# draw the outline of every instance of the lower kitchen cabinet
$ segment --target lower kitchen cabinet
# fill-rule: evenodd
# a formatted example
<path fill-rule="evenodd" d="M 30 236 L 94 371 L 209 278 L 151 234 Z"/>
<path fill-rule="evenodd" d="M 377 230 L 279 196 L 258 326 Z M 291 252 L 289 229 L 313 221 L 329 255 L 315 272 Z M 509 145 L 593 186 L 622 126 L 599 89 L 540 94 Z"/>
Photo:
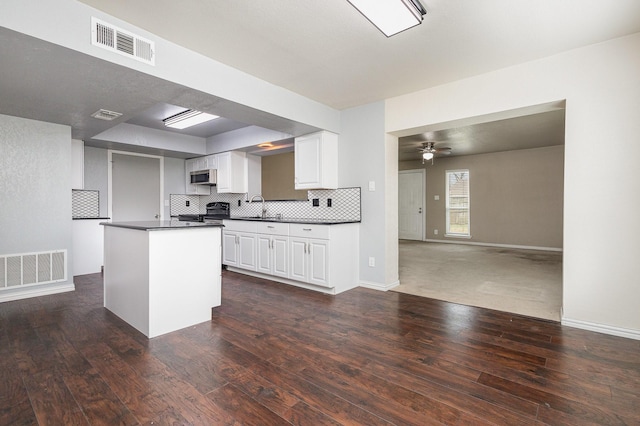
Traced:
<path fill-rule="evenodd" d="M 225 265 L 250 270 L 256 270 L 257 264 L 256 258 L 257 248 L 257 239 L 255 231 L 255 223 L 252 227 L 253 222 L 247 222 L 237 227 L 243 230 L 226 229 L 226 226 L 223 232 L 222 242 L 223 248 L 222 263 Z"/>
<path fill-rule="evenodd" d="M 237 272 L 268 278 L 277 281 L 332 294 L 336 294 L 358 286 L 358 239 L 359 225 L 355 223 L 333 225 L 243 221 L 225 220 L 225 228 L 223 232 L 223 263 Z M 250 244 L 252 231 L 255 239 Z M 246 238 L 243 252 L 243 237 Z M 254 244 L 254 252 L 250 247 Z"/>
<path fill-rule="evenodd" d="M 327 287 L 331 287 L 328 277 L 329 241 L 294 237 L 290 238 L 291 265 L 290 278 L 316 285 Z"/>
<path fill-rule="evenodd" d="M 287 236 L 258 234 L 257 238 L 258 256 L 257 266 L 256 271 L 271 275 L 285 277 L 289 277 L 288 258 L 288 251 L 289 240 Z"/>

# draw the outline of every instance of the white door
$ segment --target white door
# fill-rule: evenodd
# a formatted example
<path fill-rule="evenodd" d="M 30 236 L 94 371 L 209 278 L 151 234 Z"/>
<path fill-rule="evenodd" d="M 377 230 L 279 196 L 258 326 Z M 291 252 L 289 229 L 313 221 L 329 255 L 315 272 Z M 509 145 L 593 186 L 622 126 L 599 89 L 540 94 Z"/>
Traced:
<path fill-rule="evenodd" d="M 424 229 L 426 220 L 424 200 L 425 198 L 425 170 L 399 171 L 398 192 L 399 215 L 398 219 L 400 239 L 419 240 L 424 240 Z"/>
<path fill-rule="evenodd" d="M 321 175 L 321 136 L 317 134 L 300 138 L 296 138 L 294 154 L 295 156 L 295 185 L 296 189 L 312 188 L 316 188 L 320 185 Z"/>
<path fill-rule="evenodd" d="M 291 237 L 289 246 L 290 252 L 289 277 L 292 279 L 306 282 L 308 280 L 307 263 L 307 239 Z"/>
<path fill-rule="evenodd" d="M 257 263 L 256 258 L 256 254 L 257 250 L 256 243 L 257 239 L 255 234 L 238 233 L 238 267 L 241 268 L 251 270 L 256 270 Z"/>
<path fill-rule="evenodd" d="M 272 274 L 277 276 L 288 277 L 288 241 L 289 241 L 288 237 L 282 236 L 272 236 Z"/>
<path fill-rule="evenodd" d="M 271 258 L 272 256 L 272 241 L 271 237 L 267 235 L 263 235 L 259 234 L 257 237 L 257 271 L 267 274 L 271 274 L 272 268 L 271 264 L 272 262 Z"/>
<path fill-rule="evenodd" d="M 229 266 L 238 266 L 237 234 L 229 231 L 224 231 L 222 244 L 223 250 L 223 257 L 222 264 Z"/>
<path fill-rule="evenodd" d="M 326 240 L 317 240 L 311 239 L 309 242 L 309 282 L 313 284 L 329 287 L 328 271 L 329 247 L 329 242 Z"/>
<path fill-rule="evenodd" d="M 161 218 L 161 197 L 162 187 L 161 158 L 157 157 L 134 155 L 123 153 L 110 152 L 110 197 L 109 208 L 112 221 L 142 221 L 157 220 Z"/>

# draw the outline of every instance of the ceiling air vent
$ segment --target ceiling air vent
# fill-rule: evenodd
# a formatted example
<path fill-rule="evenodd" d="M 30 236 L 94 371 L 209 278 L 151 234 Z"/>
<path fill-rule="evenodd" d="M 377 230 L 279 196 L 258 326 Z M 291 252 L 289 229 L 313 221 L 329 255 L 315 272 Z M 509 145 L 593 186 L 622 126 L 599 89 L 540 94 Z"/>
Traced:
<path fill-rule="evenodd" d="M 91 22 L 92 27 L 91 34 L 92 44 L 122 55 L 133 58 L 151 65 L 155 65 L 154 42 L 121 29 L 113 25 L 92 17 Z"/>
<path fill-rule="evenodd" d="M 122 114 L 117 112 L 101 109 L 90 115 L 93 117 L 102 120 L 111 121 L 123 115 Z"/>

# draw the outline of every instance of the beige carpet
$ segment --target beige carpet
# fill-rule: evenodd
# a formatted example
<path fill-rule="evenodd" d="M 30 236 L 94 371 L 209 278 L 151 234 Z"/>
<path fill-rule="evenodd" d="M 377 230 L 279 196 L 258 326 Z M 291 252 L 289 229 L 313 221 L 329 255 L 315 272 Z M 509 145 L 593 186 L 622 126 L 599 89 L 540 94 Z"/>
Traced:
<path fill-rule="evenodd" d="M 511 249 L 467 245 L 400 240 L 399 249 L 399 273 L 400 285 L 394 291 L 412 294 L 456 303 L 487 308 L 556 321 L 560 321 L 560 314 L 562 299 L 562 253 L 546 251 Z"/>

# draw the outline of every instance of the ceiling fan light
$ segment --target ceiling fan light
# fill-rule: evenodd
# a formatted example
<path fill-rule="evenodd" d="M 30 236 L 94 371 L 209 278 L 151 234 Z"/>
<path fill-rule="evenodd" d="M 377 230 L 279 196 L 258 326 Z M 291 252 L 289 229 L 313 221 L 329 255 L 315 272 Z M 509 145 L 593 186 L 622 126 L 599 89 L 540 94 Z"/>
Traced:
<path fill-rule="evenodd" d="M 423 155 L 423 160 L 429 160 L 433 158 L 434 156 L 435 155 L 431 152 L 423 152 L 422 157 Z"/>

